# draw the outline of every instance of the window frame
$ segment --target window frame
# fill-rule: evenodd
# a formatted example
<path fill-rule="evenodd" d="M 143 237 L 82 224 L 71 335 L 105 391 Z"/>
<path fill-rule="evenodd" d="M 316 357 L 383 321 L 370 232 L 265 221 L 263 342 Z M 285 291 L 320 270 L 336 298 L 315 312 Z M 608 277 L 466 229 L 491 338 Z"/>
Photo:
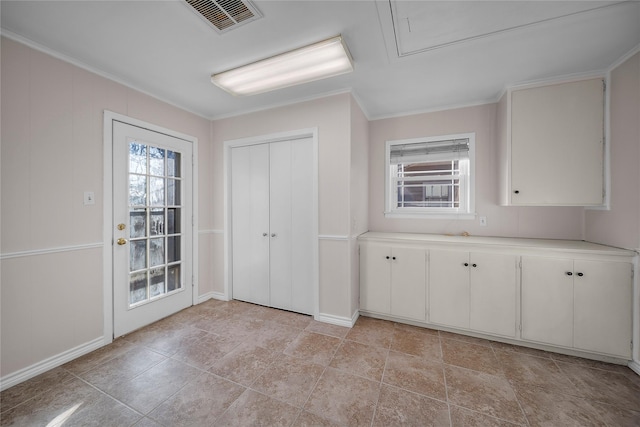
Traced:
<path fill-rule="evenodd" d="M 398 140 L 388 140 L 385 144 L 385 192 L 384 201 L 385 205 L 384 214 L 386 218 L 458 219 L 475 219 L 476 215 L 475 208 L 475 132 L 469 133 L 453 134 Z M 468 153 L 469 161 L 469 169 L 467 186 L 466 203 L 466 208 L 433 207 L 429 208 L 415 207 L 408 207 L 398 208 L 394 189 L 392 188 L 393 178 L 391 175 L 391 147 L 397 145 L 403 145 L 415 143 L 427 143 L 451 140 L 454 139 L 469 139 L 469 149 Z"/>

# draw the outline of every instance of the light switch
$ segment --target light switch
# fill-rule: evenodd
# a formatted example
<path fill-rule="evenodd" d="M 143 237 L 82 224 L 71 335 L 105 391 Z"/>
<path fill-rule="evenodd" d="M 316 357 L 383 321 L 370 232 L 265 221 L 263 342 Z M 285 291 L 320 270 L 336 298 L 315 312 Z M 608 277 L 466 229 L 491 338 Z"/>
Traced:
<path fill-rule="evenodd" d="M 84 205 L 94 205 L 95 203 L 95 196 L 93 191 L 85 191 L 84 194 Z"/>

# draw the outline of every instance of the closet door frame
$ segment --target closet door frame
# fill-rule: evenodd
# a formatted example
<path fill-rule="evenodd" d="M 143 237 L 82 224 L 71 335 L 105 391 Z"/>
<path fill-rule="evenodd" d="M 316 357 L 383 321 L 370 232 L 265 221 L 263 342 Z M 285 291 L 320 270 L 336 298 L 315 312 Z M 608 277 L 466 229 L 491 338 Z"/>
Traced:
<path fill-rule="evenodd" d="M 314 244 L 312 249 L 313 267 L 313 281 L 312 285 L 313 303 L 313 314 L 316 318 L 319 313 L 319 277 L 318 220 L 318 128 L 308 128 L 296 130 L 224 141 L 224 157 L 223 161 L 224 189 L 224 290 L 223 296 L 225 300 L 232 300 L 233 266 L 233 242 L 231 218 L 232 207 L 231 174 L 231 153 L 233 148 L 237 147 L 285 141 L 311 137 L 313 148 L 313 179 L 312 192 L 313 206 L 312 210 L 313 214 L 312 222 L 313 226 Z"/>

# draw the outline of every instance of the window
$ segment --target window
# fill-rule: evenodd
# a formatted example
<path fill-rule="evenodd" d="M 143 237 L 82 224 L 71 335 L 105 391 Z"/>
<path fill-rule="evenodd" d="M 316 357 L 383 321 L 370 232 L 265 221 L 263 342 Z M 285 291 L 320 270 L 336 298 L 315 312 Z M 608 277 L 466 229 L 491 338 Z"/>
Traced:
<path fill-rule="evenodd" d="M 387 141 L 386 146 L 386 205 L 385 216 L 390 217 L 449 217 L 474 219 L 474 170 L 475 134 L 470 133 L 396 141 Z"/>

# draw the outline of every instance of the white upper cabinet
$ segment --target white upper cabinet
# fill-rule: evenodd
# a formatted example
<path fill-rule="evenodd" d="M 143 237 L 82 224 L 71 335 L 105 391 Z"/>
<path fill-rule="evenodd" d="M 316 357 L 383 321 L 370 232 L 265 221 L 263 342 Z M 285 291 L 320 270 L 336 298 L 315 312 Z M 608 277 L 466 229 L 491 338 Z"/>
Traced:
<path fill-rule="evenodd" d="M 498 114 L 502 184 L 501 204 L 523 206 L 602 206 L 604 199 L 604 83 L 603 78 L 598 78 L 520 89 L 510 89 L 500 103 Z"/>

